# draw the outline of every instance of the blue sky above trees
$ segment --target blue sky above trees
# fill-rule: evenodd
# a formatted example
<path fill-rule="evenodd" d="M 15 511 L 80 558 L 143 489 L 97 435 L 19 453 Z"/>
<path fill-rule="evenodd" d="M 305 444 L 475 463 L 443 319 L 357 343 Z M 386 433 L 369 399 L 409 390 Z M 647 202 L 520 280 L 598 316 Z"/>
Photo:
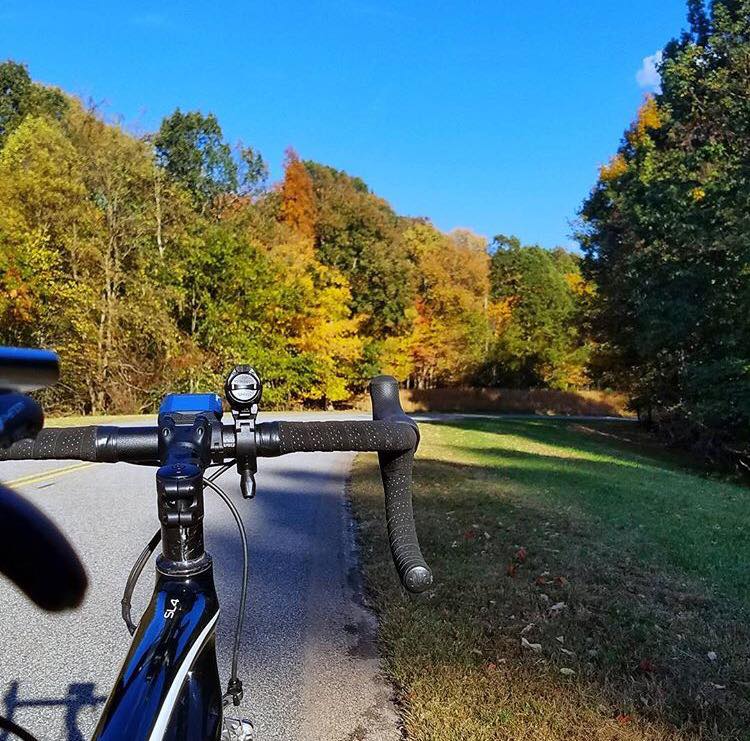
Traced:
<path fill-rule="evenodd" d="M 228 138 L 258 147 L 270 163 L 273 177 L 280 177 L 283 149 L 292 144 L 304 158 L 315 159 L 360 176 L 401 213 L 429 216 L 439 228 L 468 227 L 487 236 L 500 232 L 517 234 L 526 242 L 572 245 L 568 224 L 596 178 L 598 166 L 609 158 L 646 91 L 659 83 L 652 63 L 659 49 L 685 26 L 685 0 L 591 0 L 512 3 L 484 0 L 475 3 L 371 0 L 270 3 L 227 2 L 215 5 L 172 0 L 155 3 L 82 2 L 71 4 L 45 1 L 0 0 L 0 55 L 27 63 L 34 78 L 99 102 L 111 117 L 120 113 L 131 130 L 153 130 L 175 107 L 215 112 Z"/>

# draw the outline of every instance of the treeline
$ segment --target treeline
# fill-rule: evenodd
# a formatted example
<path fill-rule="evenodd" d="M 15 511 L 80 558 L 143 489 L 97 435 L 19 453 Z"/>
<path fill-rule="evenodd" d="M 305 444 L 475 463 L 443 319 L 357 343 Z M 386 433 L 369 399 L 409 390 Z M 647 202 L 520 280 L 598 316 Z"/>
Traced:
<path fill-rule="evenodd" d="M 496 237 L 491 244 L 466 229 L 443 234 L 426 219 L 399 216 L 360 179 L 287 151 L 282 182 L 269 186 L 267 164 L 253 147 L 229 145 L 215 116 L 177 110 L 152 134 L 139 138 L 63 92 L 32 82 L 24 65 L 0 63 L 0 343 L 52 347 L 62 356 L 63 380 L 45 399 L 52 409 L 91 413 L 151 410 L 167 390 L 219 389 L 226 369 L 239 362 L 255 363 L 264 377 L 268 404 L 333 404 L 360 393 L 370 375 L 387 371 L 414 388 L 464 384 L 536 385 L 566 388 L 586 383 L 587 346 L 577 326 L 591 288 L 582 278 L 578 258 L 564 251 L 522 246 L 516 238 Z"/>
<path fill-rule="evenodd" d="M 689 30 L 666 46 L 660 66 L 662 90 L 646 101 L 611 162 L 601 169 L 599 181 L 583 207 L 580 238 L 585 252 L 585 273 L 597 286 L 588 315 L 595 342 L 594 371 L 597 377 L 629 391 L 642 416 L 677 441 L 698 447 L 716 459 L 739 454 L 746 459 L 750 444 L 750 2 L 746 0 L 689 0 Z"/>

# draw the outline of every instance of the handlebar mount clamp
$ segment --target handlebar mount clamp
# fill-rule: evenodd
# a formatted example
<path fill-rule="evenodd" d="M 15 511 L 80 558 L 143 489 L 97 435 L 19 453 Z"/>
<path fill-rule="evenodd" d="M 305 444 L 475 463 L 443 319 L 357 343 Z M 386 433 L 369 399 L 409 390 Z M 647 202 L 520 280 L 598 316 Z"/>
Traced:
<path fill-rule="evenodd" d="M 240 476 L 240 486 L 243 497 L 247 499 L 254 498 L 256 491 L 257 453 L 255 431 L 256 420 L 262 395 L 262 385 L 260 377 L 256 370 L 248 365 L 238 365 L 230 372 L 225 384 L 225 395 L 230 406 L 234 420 L 237 469 Z"/>

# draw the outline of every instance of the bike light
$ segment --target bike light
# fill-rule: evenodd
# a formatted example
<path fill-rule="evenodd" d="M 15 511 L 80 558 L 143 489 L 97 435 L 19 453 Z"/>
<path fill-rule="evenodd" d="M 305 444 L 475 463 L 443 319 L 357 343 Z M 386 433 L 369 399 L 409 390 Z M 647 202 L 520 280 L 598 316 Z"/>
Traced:
<path fill-rule="evenodd" d="M 262 395 L 262 384 L 258 373 L 250 365 L 239 365 L 234 368 L 227 378 L 225 385 L 225 396 L 232 409 L 241 412 L 252 412 L 252 408 L 260 402 Z"/>

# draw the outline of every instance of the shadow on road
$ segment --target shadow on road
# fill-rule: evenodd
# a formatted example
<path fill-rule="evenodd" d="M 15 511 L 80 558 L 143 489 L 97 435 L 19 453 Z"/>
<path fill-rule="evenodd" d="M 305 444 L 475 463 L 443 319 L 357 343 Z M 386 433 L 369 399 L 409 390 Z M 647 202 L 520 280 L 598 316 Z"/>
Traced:
<path fill-rule="evenodd" d="M 79 713 L 86 708 L 95 708 L 105 702 L 107 696 L 95 694 L 95 684 L 90 682 L 76 682 L 68 684 L 67 695 L 61 698 L 34 698 L 26 699 L 21 697 L 19 690 L 19 681 L 11 681 L 3 697 L 4 716 L 13 721 L 16 710 L 26 708 L 37 708 L 60 707 L 64 708 L 65 712 L 64 722 L 68 741 L 84 741 L 84 736 L 79 727 L 78 722 Z M 15 737 L 5 732 L 0 732 L 0 741 L 10 741 Z"/>

